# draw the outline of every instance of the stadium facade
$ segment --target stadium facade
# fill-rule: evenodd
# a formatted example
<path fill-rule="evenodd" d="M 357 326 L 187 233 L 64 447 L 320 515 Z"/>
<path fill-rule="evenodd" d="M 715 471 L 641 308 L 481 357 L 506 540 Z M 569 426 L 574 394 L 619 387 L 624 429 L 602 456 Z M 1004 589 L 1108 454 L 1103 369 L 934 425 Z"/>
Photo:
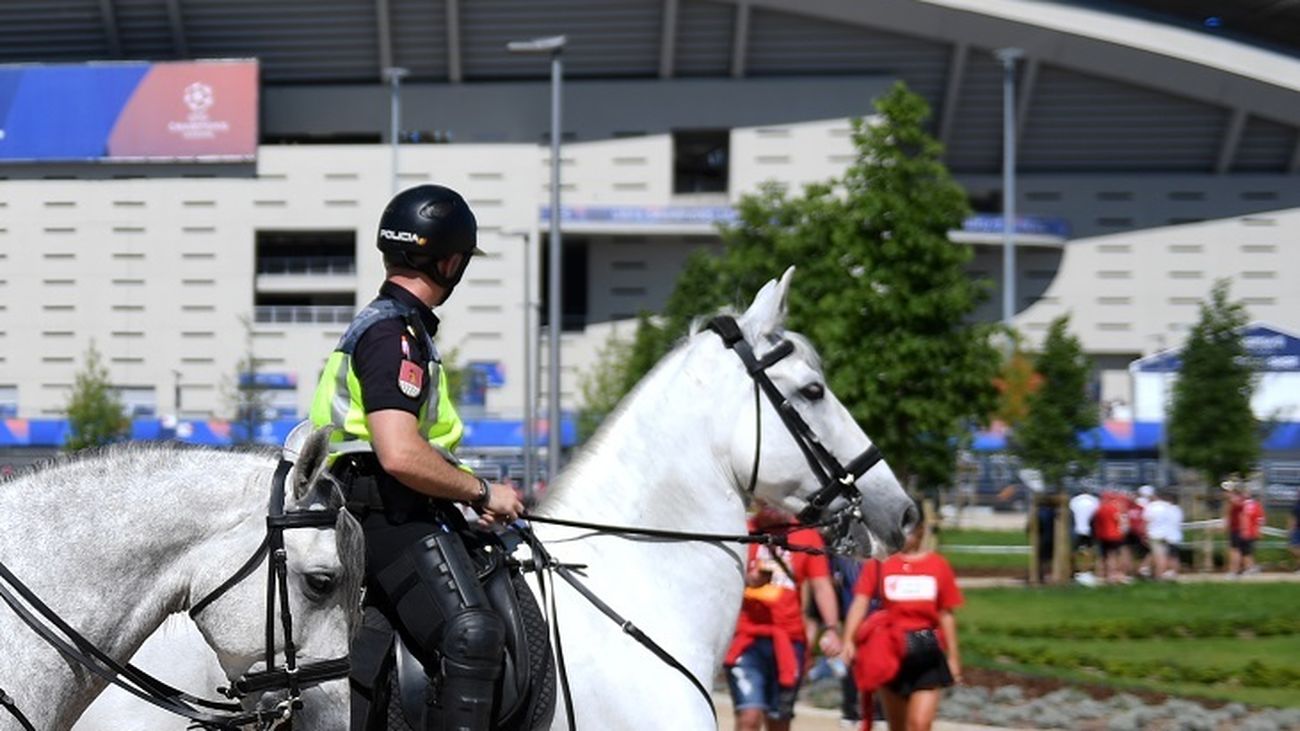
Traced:
<path fill-rule="evenodd" d="M 872 99 L 901 79 L 930 102 L 947 161 L 980 213 L 953 235 L 977 246 L 969 272 L 994 284 L 980 318 L 1000 317 L 1001 70 L 993 50 L 1014 45 L 1026 52 L 1017 74 L 1018 183 L 1017 325 L 1033 342 L 1063 312 L 1098 365 L 1098 396 L 1115 420 L 1132 419 L 1134 360 L 1181 344 L 1214 280 L 1227 277 L 1255 321 L 1300 332 L 1300 32 L 1300 10 L 1286 3 L 1238 2 L 1220 18 L 1197 13 L 1198 3 L 987 0 L 306 0 L 48 0 L 0 5 L 0 63 L 257 58 L 259 143 L 249 160 L 92 161 L 5 160 L 0 170 L 0 408 L 13 433 L 61 415 L 82 355 L 93 340 L 135 414 L 198 423 L 230 414 L 229 391 L 249 351 L 281 417 L 304 413 L 324 355 L 382 276 L 374 245 L 375 221 L 393 186 L 435 181 L 462 190 L 479 216 L 487 258 L 472 265 L 461 291 L 443 311 L 443 347 L 479 375 L 467 411 L 484 422 L 519 420 L 523 411 L 524 272 L 539 273 L 549 211 L 548 88 L 545 59 L 507 54 L 508 40 L 567 34 L 563 173 L 564 289 L 562 402 L 578 407 L 581 377 L 609 337 L 629 334 L 636 313 L 661 307 L 687 254 L 720 243 L 716 228 L 740 197 L 770 180 L 791 188 L 833 176 L 852 159 L 850 118 L 869 113 Z M 404 66 L 400 151 L 394 171 L 389 136 L 390 92 L 382 69 Z"/>

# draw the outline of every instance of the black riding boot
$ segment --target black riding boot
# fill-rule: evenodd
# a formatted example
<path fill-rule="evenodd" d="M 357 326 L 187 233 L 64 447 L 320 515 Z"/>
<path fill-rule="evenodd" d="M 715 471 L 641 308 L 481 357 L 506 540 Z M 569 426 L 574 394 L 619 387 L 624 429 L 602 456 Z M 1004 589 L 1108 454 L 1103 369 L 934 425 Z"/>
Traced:
<path fill-rule="evenodd" d="M 378 573 L 371 587 L 377 586 L 400 624 L 399 630 L 414 655 L 433 678 L 437 690 L 420 731 L 487 731 L 491 724 L 496 681 L 504 658 L 505 629 L 500 618 L 493 612 L 464 545 L 457 534 L 437 531 L 417 540 Z"/>
<path fill-rule="evenodd" d="M 499 666 L 488 667 L 471 665 L 444 659 L 437 702 L 430 710 L 434 718 L 426 719 L 425 728 L 429 731 L 477 731 L 490 728 L 492 720 L 494 689 Z"/>

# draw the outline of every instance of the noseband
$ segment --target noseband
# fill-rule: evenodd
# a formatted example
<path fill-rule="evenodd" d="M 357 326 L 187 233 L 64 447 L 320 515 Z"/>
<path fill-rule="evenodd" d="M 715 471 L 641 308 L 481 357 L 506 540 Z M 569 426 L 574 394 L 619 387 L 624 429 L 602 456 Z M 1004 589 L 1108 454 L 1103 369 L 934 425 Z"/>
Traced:
<path fill-rule="evenodd" d="M 883 459 L 883 455 L 874 444 L 844 465 L 830 453 L 787 397 L 783 395 L 767 374 L 768 369 L 794 352 L 794 344 L 785 338 L 761 358 L 756 357 L 734 318 L 721 314 L 710 321 L 706 327 L 719 335 L 726 347 L 737 354 L 754 383 L 756 420 L 756 441 L 754 463 L 746 493 L 752 498 L 756 488 L 761 444 L 761 424 L 760 391 L 765 394 L 801 451 L 820 484 L 820 488 L 809 498 L 796 517 L 806 526 L 831 525 L 846 531 L 848 520 L 861 518 L 861 495 L 855 485 L 858 479 Z"/>
<path fill-rule="evenodd" d="M 224 582 L 193 605 L 188 612 L 193 620 L 206 608 L 253 573 L 268 556 L 265 640 L 265 670 L 244 675 L 233 683 L 231 688 L 220 690 L 228 697 L 235 699 L 262 692 L 287 691 L 287 697 L 280 705 L 280 709 L 287 717 L 302 707 L 301 692 L 303 688 L 346 677 L 350 668 L 347 656 L 299 665 L 297 661 L 297 649 L 293 640 L 293 624 L 288 592 L 287 557 L 284 541 L 284 531 L 298 528 L 334 528 L 339 514 L 338 509 L 284 511 L 286 477 L 293 464 L 282 459 L 275 470 L 266 520 L 266 535 L 251 557 Z M 284 666 L 276 666 L 275 620 L 277 598 L 280 605 L 279 617 L 284 640 Z"/>

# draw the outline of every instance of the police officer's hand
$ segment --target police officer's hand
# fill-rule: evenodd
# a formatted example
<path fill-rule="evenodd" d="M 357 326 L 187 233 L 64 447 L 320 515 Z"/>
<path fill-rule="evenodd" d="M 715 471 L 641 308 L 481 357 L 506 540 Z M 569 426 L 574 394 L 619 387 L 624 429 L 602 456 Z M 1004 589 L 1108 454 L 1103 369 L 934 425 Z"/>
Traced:
<path fill-rule="evenodd" d="M 489 493 L 489 498 L 485 509 L 479 520 L 479 524 L 485 528 L 493 524 L 504 525 L 516 520 L 523 511 L 524 506 L 513 487 L 507 484 L 493 483 L 488 485 Z"/>

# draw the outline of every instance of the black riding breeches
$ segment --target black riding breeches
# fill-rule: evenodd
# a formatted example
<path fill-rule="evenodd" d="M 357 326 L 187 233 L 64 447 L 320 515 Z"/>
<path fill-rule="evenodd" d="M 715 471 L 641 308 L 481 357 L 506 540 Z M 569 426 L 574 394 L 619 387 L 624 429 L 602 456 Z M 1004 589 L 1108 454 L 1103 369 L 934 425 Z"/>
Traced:
<path fill-rule="evenodd" d="M 384 514 L 372 513 L 363 520 L 367 547 L 367 604 L 379 610 L 393 625 L 429 675 L 433 685 L 421 731 L 479 731 L 490 727 L 496 679 L 502 668 L 505 634 L 503 623 L 491 607 L 475 573 L 474 565 L 460 536 L 433 520 L 414 519 L 395 525 Z"/>

